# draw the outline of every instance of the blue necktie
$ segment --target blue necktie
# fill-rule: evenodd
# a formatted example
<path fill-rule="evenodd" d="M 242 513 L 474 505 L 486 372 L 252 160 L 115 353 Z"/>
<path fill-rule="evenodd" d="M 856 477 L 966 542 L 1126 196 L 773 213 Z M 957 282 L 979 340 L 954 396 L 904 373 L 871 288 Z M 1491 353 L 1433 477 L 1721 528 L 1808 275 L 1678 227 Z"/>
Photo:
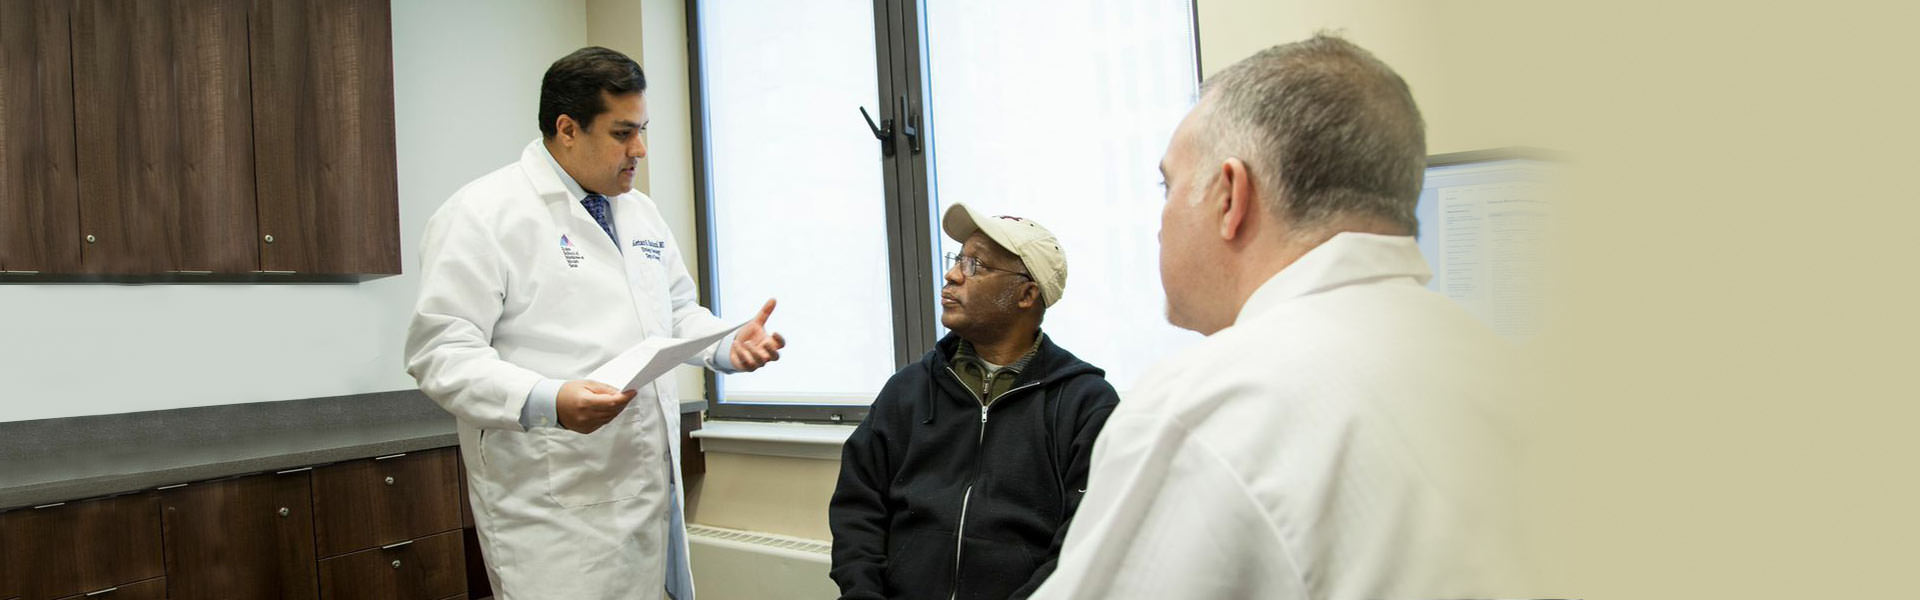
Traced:
<path fill-rule="evenodd" d="M 584 207 L 599 225 L 609 236 L 614 242 L 617 248 L 619 242 L 609 215 L 610 204 L 603 196 L 596 194 L 591 194 L 581 201 Z"/>

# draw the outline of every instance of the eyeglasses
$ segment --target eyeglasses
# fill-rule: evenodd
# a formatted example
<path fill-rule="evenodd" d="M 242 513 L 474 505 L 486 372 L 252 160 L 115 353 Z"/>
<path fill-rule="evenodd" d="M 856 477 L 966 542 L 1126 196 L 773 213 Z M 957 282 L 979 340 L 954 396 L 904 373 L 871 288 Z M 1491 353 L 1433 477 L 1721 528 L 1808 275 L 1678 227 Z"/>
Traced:
<path fill-rule="evenodd" d="M 962 273 L 967 277 L 976 276 L 980 270 L 998 271 L 1020 276 L 1032 280 L 1029 274 L 1015 271 L 987 266 L 981 263 L 980 259 L 974 256 L 960 255 L 953 253 L 945 253 L 947 270 L 951 270 L 957 265 L 962 266 Z"/>

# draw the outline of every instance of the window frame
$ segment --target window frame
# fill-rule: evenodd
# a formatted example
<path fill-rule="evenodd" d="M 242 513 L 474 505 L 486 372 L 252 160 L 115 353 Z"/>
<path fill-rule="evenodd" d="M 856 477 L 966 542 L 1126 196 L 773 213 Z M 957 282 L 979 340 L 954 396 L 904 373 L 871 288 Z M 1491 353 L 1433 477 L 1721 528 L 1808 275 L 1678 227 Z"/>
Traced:
<path fill-rule="evenodd" d="M 875 59 L 880 105 L 872 116 L 892 129 L 882 153 L 884 203 L 888 242 L 895 370 L 914 363 L 938 341 L 937 282 L 944 276 L 934 242 L 939 233 L 928 160 L 937 144 L 928 117 L 922 18 L 923 0 L 873 0 L 876 53 Z M 720 298 L 712 242 L 715 238 L 711 210 L 713 180 L 707 165 L 709 131 L 701 37 L 701 0 L 686 0 L 693 187 L 700 303 L 712 308 Z M 726 401 L 716 372 L 704 371 L 709 419 L 852 424 L 863 421 L 870 404 L 817 404 Z M 1196 78 L 1204 82 L 1198 24 L 1198 0 L 1187 0 Z M 867 127 L 851 109 L 845 116 L 848 127 Z M 915 129 L 916 137 L 902 136 L 903 125 Z"/>

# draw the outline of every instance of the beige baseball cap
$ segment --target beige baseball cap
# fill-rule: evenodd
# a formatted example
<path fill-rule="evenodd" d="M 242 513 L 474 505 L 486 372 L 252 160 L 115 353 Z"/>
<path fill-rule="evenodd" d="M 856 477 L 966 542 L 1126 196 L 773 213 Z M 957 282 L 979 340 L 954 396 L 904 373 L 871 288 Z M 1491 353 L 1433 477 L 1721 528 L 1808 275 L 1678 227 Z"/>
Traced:
<path fill-rule="evenodd" d="M 1050 307 L 1062 298 L 1067 277 L 1067 261 L 1055 235 L 1034 221 L 1018 217 L 1006 216 L 981 217 L 961 203 L 953 203 L 942 217 L 942 227 L 945 233 L 955 240 L 963 242 L 975 232 L 982 233 L 1020 258 L 1028 273 L 1038 285 L 1045 305 Z"/>

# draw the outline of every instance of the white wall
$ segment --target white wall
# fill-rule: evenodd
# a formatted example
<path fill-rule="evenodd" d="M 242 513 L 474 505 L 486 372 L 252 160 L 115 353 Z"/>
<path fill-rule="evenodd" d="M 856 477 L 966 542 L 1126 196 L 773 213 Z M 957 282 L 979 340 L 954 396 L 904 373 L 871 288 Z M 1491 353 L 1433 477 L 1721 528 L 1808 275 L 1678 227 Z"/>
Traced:
<path fill-rule="evenodd" d="M 356 284 L 262 285 L 125 285 L 85 284 L 0 286 L 0 408 L 0 422 L 248 402 L 297 399 L 414 388 L 402 367 L 402 349 L 407 321 L 417 290 L 417 243 L 426 219 L 459 185 L 516 159 L 523 145 L 537 137 L 538 80 L 548 65 L 586 40 L 586 11 L 582 1 L 473 3 L 448 0 L 395 0 L 393 7 L 395 101 L 403 275 Z"/>

